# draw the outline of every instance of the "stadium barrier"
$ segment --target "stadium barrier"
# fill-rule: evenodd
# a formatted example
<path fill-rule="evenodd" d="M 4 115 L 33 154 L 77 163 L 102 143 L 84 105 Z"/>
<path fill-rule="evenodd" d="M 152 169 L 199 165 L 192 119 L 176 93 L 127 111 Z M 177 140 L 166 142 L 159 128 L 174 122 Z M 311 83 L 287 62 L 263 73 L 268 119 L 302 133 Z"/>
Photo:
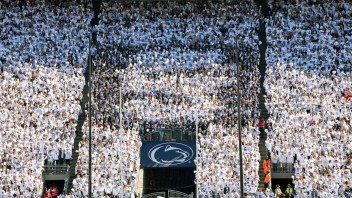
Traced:
<path fill-rule="evenodd" d="M 151 132 L 146 133 L 141 136 L 142 137 L 142 141 L 191 141 L 195 140 L 195 132 L 193 132 L 189 129 L 180 128 L 166 129 L 158 128 Z"/>
<path fill-rule="evenodd" d="M 64 191 L 67 195 L 69 190 L 68 188 L 69 186 L 70 172 L 68 168 L 68 172 L 67 170 L 65 178 Z"/>
<path fill-rule="evenodd" d="M 179 191 L 173 190 L 168 190 L 168 198 L 192 198 L 194 197 L 193 192 L 189 195 L 185 193 Z"/>
<path fill-rule="evenodd" d="M 145 195 L 143 195 L 142 198 L 153 198 L 166 197 L 166 193 L 164 192 L 154 192 L 156 193 L 152 193 Z"/>
<path fill-rule="evenodd" d="M 69 169 L 69 167 L 65 165 L 46 165 L 44 166 L 43 175 L 66 175 Z"/>
<path fill-rule="evenodd" d="M 289 163 L 282 163 L 278 162 L 280 163 L 271 163 L 271 173 L 294 173 L 295 171 L 294 167 L 293 165 L 295 164 Z M 288 167 L 291 166 L 291 168 Z"/>

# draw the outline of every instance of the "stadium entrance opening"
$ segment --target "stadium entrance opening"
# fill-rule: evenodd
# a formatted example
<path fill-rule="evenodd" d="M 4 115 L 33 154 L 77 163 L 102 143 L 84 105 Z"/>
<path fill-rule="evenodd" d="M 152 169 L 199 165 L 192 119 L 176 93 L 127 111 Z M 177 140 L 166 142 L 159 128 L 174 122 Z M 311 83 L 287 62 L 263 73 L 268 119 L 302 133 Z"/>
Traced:
<path fill-rule="evenodd" d="M 50 191 L 50 189 L 56 188 L 58 194 L 62 194 L 64 191 L 65 180 L 46 180 L 44 184 L 44 192 Z"/>
<path fill-rule="evenodd" d="M 144 186 L 145 194 L 148 194 L 156 192 L 165 192 L 167 195 L 168 190 L 174 190 L 182 192 L 188 194 L 195 193 L 196 188 L 194 183 L 195 177 L 195 168 L 153 168 L 149 169 L 144 169 Z"/>
<path fill-rule="evenodd" d="M 196 189 L 195 180 L 195 171 L 196 169 L 194 161 L 196 156 L 196 148 L 195 133 L 190 130 L 179 129 L 160 129 L 146 134 L 142 137 L 141 158 L 141 167 L 144 171 L 143 183 L 144 195 L 159 192 L 165 192 L 165 197 L 172 196 L 170 191 L 174 190 L 187 194 L 195 193 Z"/>
<path fill-rule="evenodd" d="M 286 192 L 285 191 L 287 188 L 289 184 L 292 188 L 294 188 L 294 184 L 292 182 L 292 178 L 288 179 L 288 178 L 284 179 L 272 179 L 272 189 L 275 193 L 275 189 L 278 187 L 280 188 L 282 192 Z"/>

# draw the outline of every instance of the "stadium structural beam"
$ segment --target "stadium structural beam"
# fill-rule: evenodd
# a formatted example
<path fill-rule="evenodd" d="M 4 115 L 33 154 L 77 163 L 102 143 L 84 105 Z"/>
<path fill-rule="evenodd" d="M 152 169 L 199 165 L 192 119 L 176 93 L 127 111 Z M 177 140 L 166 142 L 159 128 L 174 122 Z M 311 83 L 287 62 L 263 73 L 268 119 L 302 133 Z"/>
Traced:
<path fill-rule="evenodd" d="M 240 72 L 239 74 L 240 69 L 238 55 L 239 48 L 238 43 L 238 36 L 236 36 L 235 39 L 235 54 L 237 70 L 237 101 L 238 119 L 238 123 L 239 149 L 239 153 L 240 171 L 240 189 L 241 193 L 239 197 L 244 198 L 244 192 L 243 175 L 243 171 L 242 144 L 242 140 L 241 121 L 241 107 L 240 102 L 241 102 L 240 83 Z"/>
<path fill-rule="evenodd" d="M 89 34 L 89 53 L 88 58 L 89 80 L 89 153 L 88 172 L 89 176 L 88 181 L 88 197 L 91 198 L 92 196 L 92 171 L 91 166 L 92 168 L 92 132 L 91 127 L 92 129 L 92 123 L 91 119 L 92 115 L 91 103 L 92 101 L 91 94 L 92 84 L 91 79 L 92 69 L 91 50 L 91 46 L 92 36 L 93 35 Z"/>

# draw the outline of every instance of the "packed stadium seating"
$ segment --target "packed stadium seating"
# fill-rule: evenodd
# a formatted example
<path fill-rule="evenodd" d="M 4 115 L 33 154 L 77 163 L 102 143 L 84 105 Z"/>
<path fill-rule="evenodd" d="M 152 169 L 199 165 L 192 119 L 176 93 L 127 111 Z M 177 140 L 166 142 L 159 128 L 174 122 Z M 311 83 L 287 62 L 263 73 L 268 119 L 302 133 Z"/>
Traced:
<path fill-rule="evenodd" d="M 100 23 L 95 28 L 97 36 L 93 58 L 94 68 L 92 77 L 92 185 L 93 197 L 135 197 L 138 180 L 141 140 L 152 132 L 161 129 L 186 129 L 194 133 L 198 127 L 198 157 L 195 163 L 197 169 L 195 181 L 199 188 L 199 197 L 240 197 L 240 178 L 237 112 L 237 80 L 240 81 L 244 179 L 244 189 L 247 197 L 271 197 L 275 193 L 268 189 L 265 193 L 259 187 L 259 133 L 257 125 L 260 115 L 258 96 L 260 92 L 259 51 L 260 42 L 258 36 L 259 21 L 262 17 L 258 6 L 251 0 L 210 0 L 193 2 L 142 2 L 118 3 L 114 1 L 104 1 L 101 8 Z M 271 16 L 265 19 L 267 40 L 266 61 L 267 65 L 264 84 L 266 96 L 265 105 L 270 116 L 266 142 L 274 169 L 281 167 L 294 172 L 293 182 L 296 196 L 304 198 L 315 195 L 322 197 L 349 197 L 347 190 L 352 186 L 352 120 L 352 73 L 352 6 L 350 0 L 268 0 Z M 90 22 L 94 14 L 84 0 L 42 1 L 15 1 L 5 0 L 0 2 L 0 197 L 41 197 L 43 190 L 42 178 L 45 164 L 54 166 L 71 157 L 76 134 L 78 116 L 82 113 L 80 102 L 85 81 L 86 64 L 88 57 Z M 88 196 L 88 117 L 82 128 L 83 138 L 79 145 L 77 165 L 70 167 L 75 169 L 76 174 L 70 194 L 60 196 L 67 198 Z M 156 174 L 149 186 L 161 185 L 160 174 Z M 238 49 L 240 65 L 236 65 L 234 55 Z M 122 98 L 122 122 L 120 122 L 120 93 Z M 178 184 L 183 182 L 175 178 Z"/>
<path fill-rule="evenodd" d="M 233 58 L 235 42 L 235 35 L 239 35 L 241 49 L 240 56 L 243 67 L 240 76 L 242 95 L 242 105 L 245 126 L 243 130 L 246 193 L 255 193 L 259 181 L 258 172 L 260 156 L 258 150 L 258 132 L 255 127 L 259 114 L 257 96 L 259 92 L 259 73 L 257 66 L 259 56 L 258 49 L 258 37 L 254 34 L 258 25 L 257 11 L 249 0 L 240 5 L 236 3 L 230 6 L 224 3 L 212 3 L 200 9 L 193 3 L 162 3 L 152 4 L 144 3 L 122 4 L 118 6 L 104 4 L 99 27 L 97 26 L 99 46 L 98 54 L 94 61 L 95 69 L 93 78 L 94 90 L 94 110 L 93 127 L 95 148 L 100 151 L 93 153 L 94 158 L 105 155 L 102 160 L 93 162 L 97 171 L 93 176 L 93 182 L 102 179 L 105 184 L 97 194 L 106 192 L 107 183 L 121 184 L 121 179 L 128 182 L 114 192 L 109 192 L 116 196 L 121 193 L 120 189 L 124 189 L 123 195 L 132 196 L 135 190 L 138 166 L 140 140 L 139 136 L 147 132 L 143 126 L 147 122 L 149 131 L 159 128 L 186 127 L 193 130 L 198 116 L 200 126 L 199 145 L 201 151 L 197 164 L 199 172 L 197 180 L 200 186 L 201 195 L 222 194 L 225 187 L 229 187 L 232 195 L 238 194 L 239 190 L 238 136 L 236 125 L 236 67 Z M 126 159 L 131 164 L 119 165 L 118 159 L 108 157 L 107 154 L 114 152 L 114 145 L 119 144 L 121 135 L 126 136 L 135 143 L 122 148 L 116 153 L 127 152 Z M 87 165 L 82 165 L 87 159 L 87 145 L 85 141 L 80 148 L 80 165 L 76 171 L 87 180 Z M 123 101 L 123 133 L 119 128 L 119 87 L 122 87 Z M 88 187 L 86 182 L 76 183 L 76 191 Z M 111 162 L 118 165 L 112 170 L 104 165 Z M 116 177 L 107 177 L 109 171 L 116 171 Z M 83 131 L 87 135 L 88 127 Z"/>
<path fill-rule="evenodd" d="M 269 131 L 269 135 L 266 144 L 272 155 L 273 162 L 295 169 L 295 189 L 299 197 L 307 197 L 312 191 L 316 191 L 320 197 L 343 197 L 343 189 L 351 185 L 351 168 L 346 166 L 347 156 L 351 154 L 351 100 L 348 96 L 351 88 L 351 19 L 352 9 L 351 4 L 346 1 L 314 1 L 290 2 L 270 1 L 269 3 L 273 10 L 272 16 L 267 19 L 267 29 L 268 48 L 266 58 L 268 64 L 265 81 L 265 87 L 267 94 L 266 106 L 271 116 L 273 129 Z"/>
<path fill-rule="evenodd" d="M 83 63 L 87 57 L 87 45 L 86 47 L 89 14 L 83 11 L 82 7 L 77 5 L 59 8 L 46 6 L 39 4 L 32 6 L 21 5 L 16 1 L 9 1 L 9 5 L 0 3 L 0 28 L 1 37 L 0 44 L 0 144 L 0 186 L 0 197 L 37 197 L 41 196 L 42 180 L 42 171 L 45 161 L 50 164 L 56 164 L 62 158 L 70 153 L 75 136 L 76 122 L 81 109 L 79 102 L 82 96 L 82 89 L 85 83 L 83 75 Z"/>

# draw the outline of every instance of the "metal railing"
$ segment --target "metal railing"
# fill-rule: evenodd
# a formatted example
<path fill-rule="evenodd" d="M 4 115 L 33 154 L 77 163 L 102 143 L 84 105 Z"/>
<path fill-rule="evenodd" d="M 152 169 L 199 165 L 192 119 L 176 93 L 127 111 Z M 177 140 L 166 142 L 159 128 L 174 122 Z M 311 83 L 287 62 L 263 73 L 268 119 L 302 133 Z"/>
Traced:
<path fill-rule="evenodd" d="M 160 129 L 155 129 L 154 131 L 141 135 L 142 139 L 142 141 L 191 141 L 195 140 L 195 132 L 194 132 L 189 129 L 180 128 L 166 129 L 158 128 Z"/>
<path fill-rule="evenodd" d="M 189 195 L 185 193 L 179 191 L 173 190 L 168 190 L 168 198 L 177 198 L 175 197 L 180 198 L 193 198 L 194 196 L 193 192 Z"/>
<path fill-rule="evenodd" d="M 156 193 L 152 193 L 145 195 L 143 195 L 142 198 L 156 198 L 160 196 L 162 197 L 166 197 L 166 193 L 164 192 L 154 192 Z"/>
<path fill-rule="evenodd" d="M 68 187 L 69 187 L 70 172 L 68 167 L 65 178 L 64 191 L 67 195 L 69 191 Z"/>
<path fill-rule="evenodd" d="M 278 162 L 280 163 L 271 163 L 271 173 L 293 173 L 295 172 L 294 165 L 293 163 L 282 163 Z"/>
<path fill-rule="evenodd" d="M 66 175 L 69 169 L 68 170 L 68 166 L 64 165 L 45 165 L 44 168 L 43 175 Z"/>

